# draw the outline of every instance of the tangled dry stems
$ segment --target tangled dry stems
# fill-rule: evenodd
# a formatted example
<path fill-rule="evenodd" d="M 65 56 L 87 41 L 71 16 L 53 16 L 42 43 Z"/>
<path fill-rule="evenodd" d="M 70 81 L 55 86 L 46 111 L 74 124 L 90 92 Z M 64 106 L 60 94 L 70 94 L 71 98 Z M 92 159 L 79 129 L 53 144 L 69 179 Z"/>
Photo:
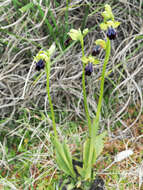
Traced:
<path fill-rule="evenodd" d="M 47 26 L 44 24 L 48 10 L 43 1 L 40 1 L 40 5 L 44 13 L 44 17 L 39 21 L 32 19 L 30 15 L 30 11 L 25 12 L 19 19 L 11 2 L 7 0 L 1 3 L 0 10 L 1 16 L 0 20 L 1 24 L 1 39 L 2 45 L 0 65 L 0 117 L 3 121 L 0 126 L 0 131 L 8 131 L 7 136 L 21 136 L 20 146 L 24 138 L 24 134 L 19 133 L 19 129 L 27 130 L 27 122 L 20 125 L 16 124 L 16 128 L 12 129 L 8 125 L 18 119 L 22 109 L 27 108 L 28 117 L 29 121 L 32 118 L 31 111 L 38 110 L 47 116 L 36 126 L 29 126 L 28 130 L 32 132 L 31 138 L 37 138 L 42 143 L 38 145 L 38 150 L 36 155 L 32 154 L 30 159 L 31 163 L 41 162 L 45 155 L 40 152 L 43 146 L 47 148 L 47 156 L 52 155 L 46 143 L 49 138 L 48 131 L 51 125 L 51 121 L 48 114 L 49 106 L 46 93 L 46 77 L 45 73 L 35 84 L 34 82 L 39 73 L 35 71 L 35 65 L 33 58 L 38 50 L 39 43 L 42 48 L 48 48 L 51 37 L 44 29 Z M 135 124 L 138 120 L 141 114 L 143 105 L 142 95 L 143 85 L 142 79 L 143 75 L 143 58 L 142 54 L 143 50 L 143 38 L 139 38 L 143 33 L 143 23 L 141 15 L 143 14 L 142 6 L 142 1 L 120 1 L 110 1 L 117 19 L 122 23 L 118 31 L 118 37 L 116 41 L 112 42 L 112 53 L 110 61 L 107 67 L 107 76 L 105 86 L 105 92 L 104 96 L 108 95 L 109 101 L 108 106 L 105 100 L 103 103 L 103 112 L 104 116 L 101 120 L 101 130 L 104 130 L 105 125 L 109 126 L 108 131 L 111 138 L 126 138 L 128 133 Z M 67 120 L 84 120 L 85 116 L 83 104 L 83 100 L 81 80 L 82 70 L 81 57 L 81 53 L 79 44 L 74 44 L 63 53 L 60 45 L 53 58 L 53 62 L 50 79 L 51 83 L 51 91 L 53 103 L 59 119 L 59 125 L 63 125 Z M 100 15 L 100 10 L 92 14 L 97 7 L 97 3 L 101 9 L 107 1 L 100 0 L 95 3 L 91 0 L 80 1 L 72 1 L 69 10 L 69 21 L 77 29 L 80 25 L 86 8 L 80 4 L 89 4 L 90 13 L 86 23 L 86 27 L 90 28 L 94 27 L 100 23 L 102 19 Z M 100 79 L 104 57 L 104 52 L 100 53 L 101 64 L 94 66 L 94 73 L 91 78 L 87 78 L 87 87 L 88 101 L 90 110 L 90 114 L 93 118 L 96 113 L 97 103 L 100 86 Z M 86 55 L 90 54 L 95 40 L 106 35 L 100 31 L 99 26 L 95 29 L 90 31 L 85 40 Z M 132 123 L 128 126 L 124 121 L 124 117 L 130 104 L 134 104 L 138 109 L 138 114 Z M 66 5 L 66 1 L 62 1 L 59 7 L 56 9 L 54 3 L 50 2 L 50 7 L 57 21 L 59 27 L 64 14 L 63 9 Z M 113 127 L 118 120 L 124 127 L 122 134 L 114 135 L 109 128 Z M 10 160 L 3 157 L 1 164 L 8 168 Z M 1 144 L 1 148 L 4 156 L 6 153 L 4 149 L 5 140 Z M 67 116 L 63 119 L 60 112 L 68 112 Z M 58 131 L 62 137 L 61 129 L 58 128 Z M 21 154 L 18 159 L 25 159 Z M 38 16 L 38 9 L 34 17 Z M 48 167 L 48 163 L 42 167 Z M 45 141 L 42 140 L 44 135 Z M 41 130 L 41 126 L 45 127 Z M 64 129 L 69 126 L 64 126 Z M 4 179 L 3 184 L 6 183 Z M 10 33 L 5 32 L 6 30 Z"/>

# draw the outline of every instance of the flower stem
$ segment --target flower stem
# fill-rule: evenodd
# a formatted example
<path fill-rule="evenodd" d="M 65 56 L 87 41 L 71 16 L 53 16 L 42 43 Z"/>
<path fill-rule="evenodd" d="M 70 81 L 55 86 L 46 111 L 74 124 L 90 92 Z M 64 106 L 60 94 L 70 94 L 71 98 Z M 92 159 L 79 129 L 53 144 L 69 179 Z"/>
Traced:
<path fill-rule="evenodd" d="M 82 84 L 83 94 L 84 102 L 85 112 L 88 124 L 89 136 L 90 138 L 91 136 L 91 120 L 88 109 L 87 98 L 86 94 L 85 79 L 85 64 L 83 63 L 82 78 Z M 84 43 L 82 38 L 81 43 L 82 53 L 82 57 L 84 57 Z"/>
<path fill-rule="evenodd" d="M 110 54 L 111 46 L 109 38 L 107 38 L 106 47 L 106 53 L 103 66 L 102 74 L 101 78 L 100 93 L 98 104 L 97 109 L 96 116 L 94 120 L 92 130 L 92 134 L 94 134 L 96 136 L 98 134 L 99 126 L 99 120 L 101 109 L 103 96 L 104 90 L 104 82 L 105 76 L 106 66 L 109 60 Z"/>
<path fill-rule="evenodd" d="M 46 62 L 46 70 L 47 80 L 47 84 L 46 88 L 49 102 L 50 108 L 51 109 L 52 121 L 54 133 L 55 138 L 57 138 L 57 133 L 55 120 L 55 116 L 52 102 L 50 94 L 50 85 L 49 87 L 50 83 L 49 81 L 50 73 L 50 61 L 48 62 Z"/>

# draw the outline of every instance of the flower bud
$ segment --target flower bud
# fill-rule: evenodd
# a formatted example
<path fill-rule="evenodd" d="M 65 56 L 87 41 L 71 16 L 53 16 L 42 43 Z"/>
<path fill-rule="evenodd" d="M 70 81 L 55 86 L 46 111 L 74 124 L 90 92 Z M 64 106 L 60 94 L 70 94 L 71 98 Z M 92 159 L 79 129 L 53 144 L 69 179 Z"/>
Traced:
<path fill-rule="evenodd" d="M 89 63 L 88 64 L 85 68 L 85 75 L 91 76 L 90 75 L 92 74 L 93 70 L 93 66 L 91 62 Z"/>
<path fill-rule="evenodd" d="M 107 31 L 107 35 L 110 40 L 114 40 L 115 39 L 117 34 L 115 29 L 111 27 L 109 27 Z"/>
<path fill-rule="evenodd" d="M 44 69 L 45 63 L 41 58 L 36 64 L 36 68 L 35 69 L 39 71 L 42 69 Z"/>

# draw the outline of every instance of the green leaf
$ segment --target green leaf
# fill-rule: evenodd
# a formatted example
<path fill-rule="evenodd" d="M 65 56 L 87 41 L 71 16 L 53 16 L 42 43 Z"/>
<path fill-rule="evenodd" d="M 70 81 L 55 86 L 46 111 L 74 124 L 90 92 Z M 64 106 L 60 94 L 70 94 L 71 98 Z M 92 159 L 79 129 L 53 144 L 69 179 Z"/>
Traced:
<path fill-rule="evenodd" d="M 104 139 L 107 133 L 106 131 L 101 134 L 97 136 L 96 137 L 94 141 L 94 150 L 93 161 L 93 165 L 95 163 L 97 158 L 101 153 L 103 151 L 104 145 Z"/>
<path fill-rule="evenodd" d="M 67 165 L 64 160 L 60 153 L 56 150 L 56 161 L 60 169 L 64 171 L 67 175 L 70 175 L 70 172 Z"/>
<path fill-rule="evenodd" d="M 31 2 L 32 3 L 29 3 L 21 8 L 19 10 L 23 13 L 27 11 L 35 5 Z"/>
<path fill-rule="evenodd" d="M 91 140 L 87 139 L 84 144 L 83 149 L 83 160 L 84 168 L 87 166 L 89 153 L 90 141 Z"/>
<path fill-rule="evenodd" d="M 65 157 L 62 145 L 55 137 L 53 140 L 53 142 L 55 147 L 56 157 L 57 163 L 62 170 L 66 173 L 69 174 L 70 173 L 67 164 L 68 166 L 66 159 L 66 157 Z"/>
<path fill-rule="evenodd" d="M 78 172 L 79 175 L 80 173 L 80 176 L 83 176 L 83 168 L 80 167 L 76 165 L 77 166 L 75 166 Z"/>
<path fill-rule="evenodd" d="M 63 144 L 63 149 L 67 160 L 69 165 L 70 170 L 72 174 L 72 176 L 76 177 L 75 176 L 75 173 L 73 167 L 72 161 L 72 157 L 70 153 L 69 149 L 66 143 L 65 144 L 65 140 Z"/>
<path fill-rule="evenodd" d="M 83 176 L 85 180 L 90 179 L 91 177 L 92 166 L 93 154 L 94 148 L 93 144 L 93 140 L 91 139 L 87 139 L 84 144 L 83 153 Z"/>
<path fill-rule="evenodd" d="M 56 160 L 58 165 L 61 170 L 62 170 L 67 174 L 74 178 L 76 177 L 75 173 L 73 169 L 72 160 L 70 153 L 70 152 L 67 145 L 65 143 L 61 144 L 58 140 L 59 139 L 54 138 L 52 142 L 53 142 L 55 148 L 56 156 Z"/>

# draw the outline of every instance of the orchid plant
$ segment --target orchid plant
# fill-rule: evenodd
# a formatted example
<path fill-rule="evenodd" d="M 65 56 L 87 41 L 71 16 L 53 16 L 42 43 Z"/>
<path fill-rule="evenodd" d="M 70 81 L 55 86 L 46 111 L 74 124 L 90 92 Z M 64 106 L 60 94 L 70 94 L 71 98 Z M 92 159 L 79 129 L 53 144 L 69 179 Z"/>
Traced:
<path fill-rule="evenodd" d="M 41 51 L 37 54 L 35 58 L 36 64 L 36 69 L 39 70 L 43 69 L 45 67 L 47 78 L 47 93 L 51 111 L 54 135 L 51 135 L 51 140 L 54 147 L 56 157 L 56 161 L 59 167 L 66 175 L 71 177 L 71 182 L 67 188 L 69 190 L 75 187 L 82 187 L 84 181 L 91 183 L 93 179 L 92 170 L 93 172 L 93 166 L 96 162 L 97 158 L 101 153 L 104 147 L 104 139 L 106 135 L 106 131 L 99 135 L 99 125 L 100 115 L 102 103 L 104 88 L 104 81 L 105 77 L 106 67 L 110 58 L 111 44 L 110 40 L 114 40 L 117 34 L 115 29 L 121 24 L 117 21 L 115 21 L 110 5 L 106 4 L 105 6 L 105 10 L 102 14 L 104 21 L 100 25 L 101 30 L 106 31 L 107 37 L 105 40 L 99 39 L 95 41 L 96 46 L 90 56 L 85 56 L 84 45 L 84 37 L 88 34 L 89 30 L 88 29 L 80 30 L 71 29 L 69 33 L 70 38 L 74 41 L 79 41 L 81 45 L 82 55 L 81 62 L 82 60 L 82 84 L 83 96 L 85 112 L 86 117 L 88 126 L 88 134 L 87 138 L 84 143 L 83 148 L 83 152 L 81 153 L 83 157 L 82 164 L 77 164 L 74 167 L 75 160 L 73 159 L 66 141 L 61 142 L 59 138 L 57 133 L 56 126 L 54 111 L 52 102 L 50 94 L 50 87 L 49 82 L 51 63 L 51 57 L 54 52 L 56 48 L 54 44 L 46 51 Z M 100 89 L 100 94 L 97 109 L 96 116 L 92 122 L 89 112 L 88 104 L 87 99 L 85 81 L 85 77 L 91 75 L 93 71 L 93 64 L 99 64 L 100 61 L 96 58 L 102 48 L 105 50 L 105 57 L 102 71 Z M 78 180 L 76 179 L 78 175 Z"/>

